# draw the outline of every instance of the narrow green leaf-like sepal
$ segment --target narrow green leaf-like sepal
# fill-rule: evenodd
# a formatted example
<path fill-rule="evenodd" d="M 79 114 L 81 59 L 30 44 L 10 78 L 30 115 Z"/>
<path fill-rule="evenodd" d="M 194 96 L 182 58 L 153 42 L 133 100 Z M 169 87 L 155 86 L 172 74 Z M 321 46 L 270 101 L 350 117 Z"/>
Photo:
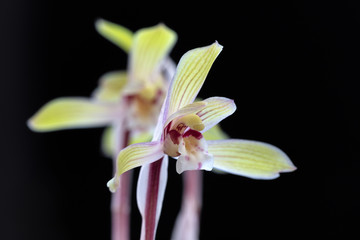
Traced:
<path fill-rule="evenodd" d="M 177 34 L 169 28 L 163 24 L 159 24 L 153 27 L 145 28 L 141 29 L 134 34 L 133 44 L 132 45 L 130 55 L 130 80 L 140 83 L 145 83 L 157 80 L 157 74 L 161 65 L 167 56 L 174 45 L 177 39 Z"/>
<path fill-rule="evenodd" d="M 124 71 L 114 71 L 106 73 L 100 77 L 99 84 L 98 88 L 95 89 L 92 96 L 97 100 L 104 102 L 118 102 L 121 100 L 122 96 L 122 92 L 127 83 L 127 73 Z"/>
<path fill-rule="evenodd" d="M 110 180 L 107 185 L 111 192 L 115 192 L 119 185 L 119 178 L 121 174 L 127 171 L 140 166 L 151 163 L 158 160 L 164 156 L 163 150 L 163 146 L 161 142 L 150 142 L 146 143 L 140 143 L 131 145 L 122 150 L 119 154 L 117 158 L 116 167 L 116 173 L 113 179 Z"/>
<path fill-rule="evenodd" d="M 59 98 L 51 101 L 43 106 L 28 122 L 28 126 L 35 131 L 50 131 L 75 128 L 100 127 L 105 126 L 113 121 L 121 115 L 121 111 L 120 106 L 113 104 L 106 104 L 97 102 L 90 99 L 78 97 L 70 97 L 66 98 Z"/>
<path fill-rule="evenodd" d="M 256 179 L 273 179 L 278 177 L 280 172 L 290 172 L 296 170 L 296 168 L 286 154 L 278 148 L 269 144 L 260 142 L 247 140 L 230 139 L 226 140 L 208 141 L 208 151 L 214 156 L 214 167 L 223 171 L 234 174 Z"/>
<path fill-rule="evenodd" d="M 95 23 L 96 31 L 97 29 L 98 33 L 121 48 L 122 49 L 127 53 L 128 53 L 131 47 L 133 38 L 133 33 L 128 29 L 122 26 L 103 19 L 98 19 Z"/>
<path fill-rule="evenodd" d="M 213 63 L 221 51 L 223 47 L 218 43 L 216 42 L 210 46 L 198 48 L 189 51 L 183 55 L 177 67 L 177 69 L 168 94 L 168 116 L 172 114 L 181 108 L 193 102 L 203 84 L 208 73 Z"/>

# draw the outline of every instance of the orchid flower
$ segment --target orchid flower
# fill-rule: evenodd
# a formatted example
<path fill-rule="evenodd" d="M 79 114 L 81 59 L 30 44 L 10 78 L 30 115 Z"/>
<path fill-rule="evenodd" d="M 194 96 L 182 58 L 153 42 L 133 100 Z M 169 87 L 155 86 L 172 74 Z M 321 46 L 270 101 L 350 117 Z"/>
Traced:
<path fill-rule="evenodd" d="M 125 38 L 132 42 L 127 42 L 120 45 L 125 50 L 129 49 L 129 64 L 128 71 L 115 71 L 105 74 L 100 78 L 99 86 L 94 92 L 92 98 L 74 97 L 64 97 L 55 99 L 46 104 L 32 117 L 28 120 L 28 125 L 32 130 L 40 132 L 52 131 L 66 129 L 110 126 L 118 126 L 125 127 L 136 133 L 153 130 L 168 86 L 167 80 L 168 76 L 164 76 L 163 72 L 170 69 L 165 69 L 166 59 L 176 40 L 176 33 L 171 30 L 162 24 L 153 27 L 142 29 L 137 32 L 133 36 L 128 32 Z M 109 28 L 115 31 L 113 26 L 104 20 L 99 20 L 96 25 L 99 31 L 110 39 L 115 37 L 110 37 Z M 124 28 L 123 32 L 127 32 Z"/>
<path fill-rule="evenodd" d="M 168 59 L 168 55 L 177 40 L 177 34 L 163 24 L 152 27 L 141 29 L 133 34 L 126 28 L 104 20 L 98 20 L 95 25 L 99 33 L 121 47 L 124 51 L 129 52 L 129 62 L 127 71 L 116 71 L 105 74 L 100 78 L 99 86 L 93 93 L 91 98 L 79 97 L 64 97 L 55 99 L 46 104 L 28 121 L 28 125 L 32 130 L 40 132 L 77 128 L 103 127 L 108 126 L 104 133 L 102 146 L 105 153 L 112 156 L 114 160 L 114 170 L 116 156 L 121 149 L 127 146 L 129 142 L 138 142 L 152 134 L 168 88 L 169 76 L 173 74 L 175 68 Z M 113 232 L 112 236 L 113 240 L 129 239 L 129 231 L 130 195 L 131 172 L 123 175 L 121 181 L 121 190 L 112 197 Z"/>
<path fill-rule="evenodd" d="M 108 183 L 109 190 L 113 192 L 119 187 L 119 179 L 122 174 L 131 169 L 141 166 L 137 189 L 137 200 L 139 209 L 143 219 L 141 239 L 154 240 L 162 205 L 167 179 L 168 156 L 176 158 L 176 170 L 179 174 L 185 171 L 194 170 L 205 170 L 209 171 L 216 168 L 229 173 L 257 179 L 272 179 L 278 177 L 280 172 L 289 172 L 296 169 L 286 154 L 276 147 L 269 144 L 255 141 L 234 139 L 206 141 L 202 134 L 236 111 L 236 106 L 232 100 L 222 97 L 212 97 L 198 102 L 194 102 L 214 61 L 223 48 L 216 42 L 209 46 L 190 50 L 181 58 L 176 70 L 175 75 L 170 84 L 166 99 L 163 105 L 153 137 L 151 142 L 133 144 L 122 150 L 118 156 L 115 176 Z"/>

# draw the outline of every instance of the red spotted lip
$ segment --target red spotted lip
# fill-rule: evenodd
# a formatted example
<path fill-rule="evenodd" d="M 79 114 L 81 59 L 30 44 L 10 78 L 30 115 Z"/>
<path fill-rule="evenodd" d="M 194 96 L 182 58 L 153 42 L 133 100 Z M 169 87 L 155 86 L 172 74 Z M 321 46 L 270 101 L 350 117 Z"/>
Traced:
<path fill-rule="evenodd" d="M 200 140 L 203 136 L 200 132 L 192 129 L 189 129 L 189 130 L 185 132 L 182 136 L 184 138 L 189 137 L 191 136 L 196 138 L 196 139 Z"/>

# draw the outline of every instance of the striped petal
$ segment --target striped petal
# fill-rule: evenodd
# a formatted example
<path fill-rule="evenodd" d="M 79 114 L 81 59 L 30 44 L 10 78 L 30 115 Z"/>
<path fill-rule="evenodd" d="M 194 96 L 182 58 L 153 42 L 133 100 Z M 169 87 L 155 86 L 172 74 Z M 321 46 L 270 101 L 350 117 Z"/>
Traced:
<path fill-rule="evenodd" d="M 103 102 L 117 102 L 121 100 L 122 94 L 121 94 L 127 82 L 127 75 L 125 71 L 113 71 L 105 74 L 100 77 L 99 83 L 99 87 L 94 91 L 92 96 L 96 99 Z"/>
<path fill-rule="evenodd" d="M 193 113 L 196 113 L 200 111 L 206 107 L 207 103 L 202 101 L 198 102 L 196 102 L 189 104 L 182 108 L 177 111 L 171 115 L 169 116 L 164 125 L 165 128 L 168 124 L 169 123 L 176 118 Z"/>
<path fill-rule="evenodd" d="M 161 63 L 165 61 L 165 59 L 176 42 L 177 36 L 175 32 L 168 28 L 163 24 L 159 24 L 153 27 L 141 29 L 135 33 L 134 38 L 133 44 L 130 53 L 130 81 L 133 81 L 142 83 L 146 83 L 149 81 L 153 81 L 157 80 L 158 76 L 157 74 L 159 70 Z"/>
<path fill-rule="evenodd" d="M 198 48 L 191 50 L 184 54 L 180 60 L 173 80 L 169 89 L 167 100 L 167 117 L 175 112 L 179 109 L 193 102 L 203 84 L 208 73 L 213 63 L 218 55 L 222 51 L 222 46 L 216 42 L 211 45 L 206 47 Z"/>
<path fill-rule="evenodd" d="M 217 168 L 226 172 L 251 178 L 256 179 L 273 179 L 279 177 L 279 172 L 290 172 L 295 170 L 296 168 L 286 154 L 278 148 L 269 144 L 255 141 L 245 140 L 230 139 L 228 140 L 222 140 L 208 141 L 208 151 L 214 156 L 214 168 Z"/>
<path fill-rule="evenodd" d="M 103 19 L 98 19 L 95 23 L 95 27 L 98 33 L 113 43 L 118 46 L 126 52 L 129 52 L 130 49 L 132 44 L 133 38 L 133 33 L 128 29 L 122 26 Z"/>
<path fill-rule="evenodd" d="M 200 118 L 205 127 L 201 132 L 205 132 L 217 124 L 225 118 L 229 116 L 235 112 L 236 108 L 236 106 L 233 100 L 227 98 L 221 97 L 212 97 L 204 100 L 202 101 L 206 103 L 206 106 L 200 111 L 197 114 Z"/>
<path fill-rule="evenodd" d="M 121 174 L 127 171 L 140 166 L 151 163 L 163 157 L 164 155 L 162 148 L 162 142 L 149 142 L 147 143 L 140 143 L 131 145 L 121 151 L 118 156 L 116 161 L 116 171 L 115 175 L 107 184 L 111 192 L 115 192 L 119 185 L 119 178 Z"/>
<path fill-rule="evenodd" d="M 75 128 L 102 127 L 109 124 L 121 116 L 121 110 L 120 105 L 99 103 L 90 99 L 77 97 L 70 97 L 68 98 L 59 98 L 51 101 L 43 106 L 28 122 L 28 126 L 35 131 L 50 131 Z"/>
<path fill-rule="evenodd" d="M 132 131 L 134 132 L 131 132 L 130 140 L 130 144 L 134 144 L 138 143 L 147 142 L 151 141 L 151 140 L 153 136 L 151 132 L 152 131 L 144 131 L 138 132 Z"/>

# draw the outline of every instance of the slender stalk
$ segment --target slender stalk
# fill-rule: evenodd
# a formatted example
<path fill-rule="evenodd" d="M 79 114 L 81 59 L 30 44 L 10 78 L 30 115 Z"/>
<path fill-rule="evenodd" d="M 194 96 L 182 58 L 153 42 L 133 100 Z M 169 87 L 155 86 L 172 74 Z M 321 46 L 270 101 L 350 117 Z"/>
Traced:
<path fill-rule="evenodd" d="M 145 240 L 152 240 L 155 238 L 156 222 L 156 217 L 158 197 L 159 190 L 160 176 L 161 169 L 163 158 L 162 158 L 155 162 L 150 165 L 148 182 L 147 189 L 146 201 L 145 214 Z"/>
<path fill-rule="evenodd" d="M 112 224 L 112 240 L 130 240 L 130 224 L 131 202 L 131 194 L 132 178 L 133 172 L 129 171 L 120 176 L 120 184 L 118 189 L 112 196 L 111 202 Z M 124 148 L 128 145 L 130 132 L 126 130 L 123 135 L 123 139 L 119 145 L 117 150 L 114 156 L 114 172 L 116 169 L 116 161 L 117 155 L 120 150 Z M 121 132 L 120 135 L 121 138 Z"/>
<path fill-rule="evenodd" d="M 200 227 L 200 220 L 202 204 L 202 177 L 203 171 L 192 170 L 194 171 L 187 171 L 183 173 L 183 195 L 181 209 L 176 221 L 171 240 L 195 240 L 199 239 Z"/>
<path fill-rule="evenodd" d="M 126 240 L 130 239 L 130 214 L 131 210 L 130 209 L 131 205 L 130 198 L 131 195 L 132 171 L 125 172 L 120 178 L 120 186 L 118 190 L 113 194 L 112 199 L 111 205 L 112 217 L 112 240 Z"/>
<path fill-rule="evenodd" d="M 188 171 L 184 172 L 183 183 L 184 181 L 184 192 L 182 201 L 184 206 L 187 207 L 191 207 L 195 210 L 198 217 L 200 217 L 201 210 L 202 206 L 202 181 L 203 175 L 202 177 L 203 171 L 194 170 L 192 171 Z"/>

